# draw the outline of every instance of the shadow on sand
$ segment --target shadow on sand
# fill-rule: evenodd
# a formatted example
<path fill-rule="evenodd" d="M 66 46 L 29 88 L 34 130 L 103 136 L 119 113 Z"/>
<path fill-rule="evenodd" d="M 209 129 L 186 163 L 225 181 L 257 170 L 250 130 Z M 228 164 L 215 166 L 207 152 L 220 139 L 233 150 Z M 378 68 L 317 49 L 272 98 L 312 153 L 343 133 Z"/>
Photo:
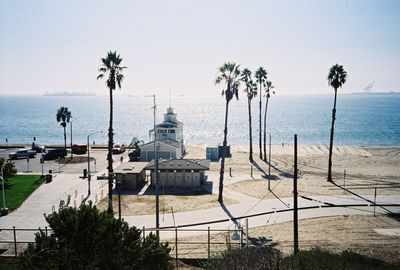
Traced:
<path fill-rule="evenodd" d="M 373 205 L 374 203 L 374 202 L 348 189 L 332 181 L 327 183 L 331 183 L 337 187 L 359 198 L 368 202 Z M 386 208 L 382 206 L 376 205 L 378 207 L 384 210 L 388 213 L 392 215 L 394 214 L 393 212 Z"/>

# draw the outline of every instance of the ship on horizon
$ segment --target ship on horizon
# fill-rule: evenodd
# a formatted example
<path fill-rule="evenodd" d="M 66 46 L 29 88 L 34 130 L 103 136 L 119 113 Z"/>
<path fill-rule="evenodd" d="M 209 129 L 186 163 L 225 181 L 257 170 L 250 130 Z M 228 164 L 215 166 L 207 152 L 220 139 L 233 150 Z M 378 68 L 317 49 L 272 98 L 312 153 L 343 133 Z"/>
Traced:
<path fill-rule="evenodd" d="M 66 91 L 47 91 L 42 95 L 45 96 L 95 96 L 97 95 L 93 92 L 84 92 Z"/>

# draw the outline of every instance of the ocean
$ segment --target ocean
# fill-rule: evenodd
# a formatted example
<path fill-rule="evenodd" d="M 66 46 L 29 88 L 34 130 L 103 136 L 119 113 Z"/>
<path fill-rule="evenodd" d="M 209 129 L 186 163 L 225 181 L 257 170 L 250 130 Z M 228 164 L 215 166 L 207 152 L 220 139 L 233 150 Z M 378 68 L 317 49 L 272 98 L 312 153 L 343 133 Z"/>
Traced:
<path fill-rule="evenodd" d="M 18 143 L 31 144 L 34 136 L 38 144 L 63 144 L 63 129 L 56 120 L 56 111 L 61 106 L 67 106 L 73 115 L 73 143 L 86 143 L 87 135 L 92 131 L 103 131 L 103 134 L 96 134 L 90 137 L 91 143 L 102 144 L 107 143 L 107 133 L 109 114 L 109 98 L 106 94 L 99 96 L 0 96 L 0 144 L 5 144 L 7 138 L 9 144 Z M 338 96 L 334 143 L 343 145 L 387 147 L 400 145 L 400 94 L 342 94 Z M 298 134 L 298 143 L 303 144 L 329 144 L 329 139 L 333 98 L 333 94 L 288 96 L 273 95 L 270 100 L 267 118 L 267 128 L 272 137 L 272 144 L 293 143 L 293 134 Z M 184 134 L 189 144 L 198 144 L 202 143 L 215 144 L 222 143 L 223 137 L 225 102 L 223 96 L 171 96 L 171 102 L 168 96 L 157 97 L 156 123 L 161 122 L 170 102 L 178 118 L 184 125 Z M 146 142 L 149 141 L 149 131 L 153 126 L 152 98 L 140 96 L 128 96 L 121 91 L 116 91 L 114 97 L 114 122 L 115 142 L 129 143 L 134 136 Z M 246 98 L 242 95 L 239 101 L 231 100 L 229 108 L 228 135 L 228 144 L 248 144 L 248 111 Z M 253 142 L 258 143 L 258 98 L 252 101 L 253 133 Z M 67 144 L 70 144 L 70 125 L 67 129 Z"/>

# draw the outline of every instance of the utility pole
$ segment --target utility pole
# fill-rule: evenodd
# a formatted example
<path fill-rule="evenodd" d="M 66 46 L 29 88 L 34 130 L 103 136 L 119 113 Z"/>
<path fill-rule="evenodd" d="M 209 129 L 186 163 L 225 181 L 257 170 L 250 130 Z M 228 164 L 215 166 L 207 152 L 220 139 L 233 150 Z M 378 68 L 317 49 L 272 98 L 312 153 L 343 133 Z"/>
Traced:
<path fill-rule="evenodd" d="M 293 211 L 294 217 L 294 254 L 298 254 L 298 215 L 297 188 L 297 177 L 298 179 L 297 170 L 297 134 L 295 134 L 294 137 L 294 174 L 293 189 L 294 209 L 294 213 Z"/>
<path fill-rule="evenodd" d="M 154 139 L 153 137 L 154 143 L 154 150 L 153 148 L 154 154 L 155 164 L 154 175 L 155 179 L 156 197 L 156 234 L 158 238 L 159 236 L 159 225 L 160 227 L 159 220 L 159 183 L 158 164 L 157 150 L 156 143 L 156 98 L 155 94 L 149 97 L 153 97 L 153 125 Z"/>
<path fill-rule="evenodd" d="M 8 214 L 8 208 L 6 206 L 5 190 L 4 181 L 4 167 L 6 164 L 6 160 L 1 166 L 1 174 L 2 188 L 3 206 L 1 210 L 1 216 L 4 216 Z"/>
<path fill-rule="evenodd" d="M 271 172 L 271 133 L 269 133 L 269 163 L 268 161 L 269 165 L 269 169 L 268 184 L 268 188 L 269 192 L 271 190 L 270 188 Z"/>
<path fill-rule="evenodd" d="M 71 136 L 70 140 L 71 138 L 70 142 L 71 141 L 70 145 L 71 149 L 70 147 L 71 153 L 71 162 L 73 158 L 72 144 L 73 146 L 73 137 L 72 132 L 73 128 L 72 130 L 73 122 L 71 118 L 70 125 L 70 138 Z M 71 117 L 72 119 L 72 116 Z"/>

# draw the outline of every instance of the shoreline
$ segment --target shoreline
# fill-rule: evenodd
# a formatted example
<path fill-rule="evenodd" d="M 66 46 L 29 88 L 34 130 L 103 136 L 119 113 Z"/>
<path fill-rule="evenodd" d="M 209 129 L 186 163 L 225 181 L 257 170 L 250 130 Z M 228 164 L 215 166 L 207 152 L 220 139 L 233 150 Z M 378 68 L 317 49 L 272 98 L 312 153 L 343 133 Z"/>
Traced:
<path fill-rule="evenodd" d="M 396 149 L 400 148 L 400 144 L 398 145 L 382 145 L 384 146 L 376 145 L 372 145 L 364 146 L 340 144 L 334 144 L 334 147 L 349 147 L 363 149 Z M 31 144 L 27 143 L 9 143 L 7 144 L 0 144 L 0 149 L 23 148 L 30 148 Z M 221 144 L 209 143 L 197 143 L 193 144 L 189 143 L 191 144 L 186 144 L 187 147 L 200 147 L 198 148 L 214 147 Z M 231 144 L 230 146 L 235 149 L 240 151 L 247 150 L 244 148 L 248 147 L 248 144 Z M 43 144 L 39 143 L 36 145 L 42 145 L 48 148 L 62 148 L 65 146 L 62 144 Z M 303 144 L 298 144 L 298 146 L 303 147 L 307 146 L 311 147 L 315 146 L 326 147 L 330 146 L 327 144 L 309 144 L 305 143 Z M 107 149 L 107 144 L 97 144 L 95 145 L 91 145 L 91 148 L 98 149 Z M 257 153 L 257 149 L 258 145 L 253 143 L 253 149 L 255 149 L 254 153 Z M 272 148 L 283 146 L 280 144 L 271 144 Z M 285 143 L 283 147 L 291 146 L 294 144 L 289 144 Z M 67 144 L 67 149 L 70 149 L 70 145 Z M 127 145 L 125 149 L 130 149 Z"/>

